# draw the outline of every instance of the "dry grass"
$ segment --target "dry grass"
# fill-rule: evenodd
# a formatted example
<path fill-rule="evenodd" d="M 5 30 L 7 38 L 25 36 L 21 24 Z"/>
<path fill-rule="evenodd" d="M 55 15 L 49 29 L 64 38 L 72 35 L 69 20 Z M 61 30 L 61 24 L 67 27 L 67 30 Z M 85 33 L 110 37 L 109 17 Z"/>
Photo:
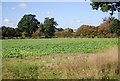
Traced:
<path fill-rule="evenodd" d="M 34 56 L 26 57 L 22 59 L 15 58 L 3 60 L 3 78 L 6 79 L 18 78 L 18 79 L 24 77 L 22 76 L 23 75 L 19 76 L 13 77 L 14 72 L 14 68 L 16 68 L 11 66 L 17 65 L 16 66 L 20 64 L 24 64 L 23 66 L 23 68 L 25 64 L 28 64 L 36 66 L 35 68 L 37 68 L 36 70 L 34 69 L 36 72 L 36 74 L 35 78 L 37 79 L 49 79 L 53 78 L 66 79 L 84 79 L 82 78 L 89 79 L 93 79 L 110 78 L 117 78 L 118 76 L 118 51 L 117 47 L 115 47 L 113 48 L 108 50 L 102 53 L 90 54 L 69 54 L 61 55 L 63 54 L 56 55 L 52 55 L 38 56 Z M 27 76 L 27 75 L 23 78 L 30 78 L 28 79 L 32 78 Z M 27 70 L 26 69 L 22 69 L 25 70 Z M 31 75 L 33 75 L 32 72 Z M 11 65 L 10 67 L 8 66 Z M 5 77 L 8 76 L 10 77 Z M 27 66 L 25 67 L 27 68 Z M 18 69 L 20 69 L 19 67 Z M 37 75 L 37 78 L 36 77 Z"/>
<path fill-rule="evenodd" d="M 113 62 L 117 62 L 118 60 L 118 49 L 119 48 L 115 47 L 111 49 L 110 49 L 105 52 L 96 54 L 93 56 L 88 56 L 90 57 L 89 61 L 92 63 L 95 63 L 97 66 L 99 63 L 100 66 L 104 64 L 107 64 Z"/>
<path fill-rule="evenodd" d="M 74 60 L 70 60 L 66 62 L 63 62 L 65 63 L 60 65 L 61 69 L 65 69 L 65 73 L 67 74 L 67 77 L 64 78 L 81 78 L 79 79 L 84 78 L 93 78 L 97 79 L 104 78 L 115 78 L 116 74 L 117 76 L 118 66 L 118 50 L 117 48 L 113 48 L 106 51 L 106 52 L 94 54 L 89 54 L 81 56 L 81 55 L 78 55 L 78 57 L 80 56 L 82 57 L 80 58 L 79 58 L 73 61 Z"/>

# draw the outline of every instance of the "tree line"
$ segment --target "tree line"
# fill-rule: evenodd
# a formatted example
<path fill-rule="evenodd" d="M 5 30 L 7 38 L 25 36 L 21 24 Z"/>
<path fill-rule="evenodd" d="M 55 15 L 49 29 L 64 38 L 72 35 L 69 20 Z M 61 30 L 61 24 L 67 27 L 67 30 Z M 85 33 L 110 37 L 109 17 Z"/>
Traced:
<path fill-rule="evenodd" d="M 109 10 L 111 17 L 103 19 L 103 23 L 100 25 L 96 27 L 95 26 L 83 25 L 77 29 L 78 30 L 74 32 L 74 30 L 70 28 L 62 29 L 64 28 L 56 28 L 57 24 L 58 25 L 56 21 L 55 22 L 54 18 L 45 18 L 44 23 L 40 23 L 35 17 L 36 17 L 36 15 L 28 14 L 23 16 L 21 20 L 19 22 L 17 26 L 17 28 L 1 26 L 0 28 L 0 32 L 1 36 L 0 38 L 40 38 L 57 37 L 83 37 L 92 38 L 96 37 L 100 38 L 119 37 L 120 35 L 120 21 L 117 19 L 111 16 L 113 15 L 115 11 L 118 11 L 120 14 L 120 1 L 118 2 L 93 2 L 89 4 L 91 5 L 93 10 L 99 10 L 99 9 L 104 12 L 108 12 Z"/>
<path fill-rule="evenodd" d="M 45 18 L 44 22 L 42 23 L 38 21 L 35 17 L 36 17 L 36 15 L 28 14 L 26 15 L 24 15 L 18 23 L 17 28 L 10 27 L 6 27 L 4 26 L 0 27 L 0 33 L 2 33 L 1 38 L 5 39 L 6 38 L 65 38 L 69 37 L 74 38 L 72 37 L 77 38 L 77 37 L 84 38 L 109 38 L 120 37 L 120 21 L 117 19 L 113 17 L 105 18 L 103 19 L 103 23 L 98 26 L 83 25 L 81 26 L 75 31 L 71 28 L 69 28 L 63 29 L 62 27 L 60 28 L 55 27 L 58 25 L 57 20 L 56 22 L 54 18 L 48 18 L 50 17 Z"/>
<path fill-rule="evenodd" d="M 99 9 L 104 12 L 110 12 L 111 17 L 103 19 L 103 23 L 101 25 L 97 26 L 82 25 L 82 26 L 77 29 L 77 31 L 72 30 L 74 29 L 68 28 L 65 29 L 61 28 L 57 28 L 55 27 L 59 24 L 53 19 L 55 18 L 45 18 L 44 23 L 40 23 L 35 17 L 36 17 L 36 15 L 28 14 L 23 16 L 21 20 L 19 22 L 17 26 L 17 28 L 1 26 L 0 28 L 0 32 L 1 36 L 0 38 L 31 38 L 41 38 L 58 37 L 63 37 L 61 38 L 68 37 L 73 37 L 90 38 L 96 38 L 94 37 L 102 38 L 119 37 L 120 37 L 120 21 L 112 16 L 116 10 L 117 11 L 120 13 L 120 1 L 118 2 L 91 2 L 90 5 L 91 5 L 93 10 L 99 10 Z"/>

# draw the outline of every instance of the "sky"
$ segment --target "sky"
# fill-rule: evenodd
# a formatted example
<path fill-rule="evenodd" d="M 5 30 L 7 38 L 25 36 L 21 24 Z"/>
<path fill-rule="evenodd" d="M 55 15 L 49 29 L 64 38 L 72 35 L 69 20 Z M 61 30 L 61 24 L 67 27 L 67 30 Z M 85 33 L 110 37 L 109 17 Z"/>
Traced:
<path fill-rule="evenodd" d="M 36 15 L 36 19 L 42 23 L 46 17 L 53 18 L 55 18 L 55 21 L 57 21 L 58 25 L 57 27 L 68 28 L 76 29 L 80 27 L 82 25 L 90 25 L 97 26 L 101 24 L 103 20 L 103 18 L 111 16 L 107 12 L 105 13 L 99 10 L 93 10 L 91 6 L 90 7 L 90 2 L 2 2 L 2 6 L 0 6 L 0 7 L 2 10 L 2 21 L 0 21 L 2 24 L 2 25 L 16 28 L 18 23 L 22 17 L 26 14 L 32 14 Z M 112 16 L 118 18 L 118 14 L 116 11 L 115 14 Z"/>

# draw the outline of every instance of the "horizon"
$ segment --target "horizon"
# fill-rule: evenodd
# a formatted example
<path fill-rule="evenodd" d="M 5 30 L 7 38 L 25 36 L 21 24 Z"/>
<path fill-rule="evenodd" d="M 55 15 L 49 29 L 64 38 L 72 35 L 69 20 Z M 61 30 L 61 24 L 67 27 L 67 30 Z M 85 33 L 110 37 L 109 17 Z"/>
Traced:
<path fill-rule="evenodd" d="M 31 14 L 36 15 L 36 19 L 42 23 L 46 17 L 53 18 L 57 21 L 58 24 L 57 29 L 58 27 L 65 28 L 69 28 L 76 29 L 80 27 L 81 25 L 85 25 L 98 26 L 103 22 L 103 18 L 108 17 L 110 17 L 110 14 L 107 12 L 103 12 L 99 10 L 93 10 L 91 5 L 90 7 L 90 2 L 33 2 L 3 2 L 1 7 L 0 8 L 2 8 L 2 26 L 12 27 L 16 28 L 17 26 L 17 24 L 20 20 L 25 14 Z M 118 12 L 115 12 L 115 15 L 114 13 L 113 17 L 118 18 Z"/>

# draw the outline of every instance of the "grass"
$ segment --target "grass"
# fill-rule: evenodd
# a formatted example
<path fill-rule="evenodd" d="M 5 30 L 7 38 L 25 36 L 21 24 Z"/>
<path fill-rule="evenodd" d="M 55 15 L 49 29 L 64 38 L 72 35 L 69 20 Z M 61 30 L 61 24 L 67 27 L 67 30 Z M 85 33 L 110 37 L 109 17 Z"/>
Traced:
<path fill-rule="evenodd" d="M 4 59 L 3 62 L 3 79 L 116 79 L 119 77 L 118 74 L 118 65 L 117 52 L 118 52 L 116 48 L 112 49 L 110 49 L 106 52 L 101 53 L 89 54 L 78 54 L 60 55 L 51 55 L 43 56 L 35 57 L 37 56 L 26 57 L 22 59 L 18 58 L 12 58 Z M 110 59 L 112 60 L 107 60 Z"/>
<path fill-rule="evenodd" d="M 6 73 L 2 73 L 5 74 L 6 77 L 12 77 L 12 79 L 20 79 L 20 78 L 24 78 L 25 79 L 25 78 L 28 78 L 29 79 L 30 78 L 30 79 L 36 79 L 38 75 L 37 74 L 39 74 L 37 72 L 38 67 L 34 65 L 32 65 L 27 63 L 21 63 L 21 62 L 19 62 L 15 64 L 7 63 L 5 64 L 6 66 L 5 67 L 7 67 L 8 69 L 3 69 L 4 71 L 3 72 L 5 71 Z M 3 68 L 4 68 L 4 65 L 3 65 Z M 8 75 L 10 73 L 10 75 Z M 6 71 L 7 71 L 7 72 Z M 11 76 L 12 75 L 12 76 Z"/>
<path fill-rule="evenodd" d="M 14 58 L 12 57 L 21 58 L 27 56 L 41 55 L 45 55 L 60 54 L 65 54 L 82 53 L 95 53 L 101 51 L 103 51 L 107 49 L 112 46 L 117 45 L 118 41 L 119 40 L 115 38 L 109 39 L 106 38 L 106 39 L 99 38 L 91 39 L 90 38 L 88 39 L 85 38 L 83 39 L 78 38 L 74 39 L 75 38 L 71 39 L 67 38 L 69 39 L 16 39 L 2 40 L 2 57 L 5 58 Z"/>

